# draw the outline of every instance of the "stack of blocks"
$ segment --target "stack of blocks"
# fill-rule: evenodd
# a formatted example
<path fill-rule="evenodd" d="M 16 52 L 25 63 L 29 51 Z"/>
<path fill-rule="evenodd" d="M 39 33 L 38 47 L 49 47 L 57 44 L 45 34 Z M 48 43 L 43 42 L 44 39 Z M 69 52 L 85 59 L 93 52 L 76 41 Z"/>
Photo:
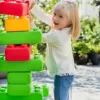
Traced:
<path fill-rule="evenodd" d="M 7 31 L 1 32 L 0 33 L 0 45 L 7 45 L 6 49 L 5 50 L 5 54 L 0 54 L 0 72 L 6 72 L 8 73 L 7 78 L 8 84 L 0 87 L 0 99 L 3 100 L 43 100 L 44 97 L 48 97 L 49 93 L 49 90 L 47 86 L 45 85 L 40 86 L 36 84 L 33 85 L 32 82 L 32 71 L 42 71 L 43 69 L 43 65 L 42 58 L 40 54 L 34 54 L 34 56 L 35 57 L 31 58 L 31 46 L 32 44 L 41 43 L 42 39 L 42 33 L 37 29 L 30 30 L 30 24 L 29 19 L 24 15 L 27 15 L 28 11 L 28 3 L 23 3 L 23 1 L 19 0 L 15 1 L 5 0 L 1 2 L 0 3 L 0 14 L 5 14 L 10 15 L 8 19 L 6 20 L 5 21 L 5 30 Z M 17 18 L 13 16 L 15 16 L 20 16 Z"/>

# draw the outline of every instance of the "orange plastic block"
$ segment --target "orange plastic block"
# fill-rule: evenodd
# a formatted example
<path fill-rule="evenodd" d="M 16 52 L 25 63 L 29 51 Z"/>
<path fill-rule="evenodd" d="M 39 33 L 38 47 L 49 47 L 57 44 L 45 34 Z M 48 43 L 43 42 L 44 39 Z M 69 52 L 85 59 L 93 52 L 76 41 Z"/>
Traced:
<path fill-rule="evenodd" d="M 5 59 L 8 61 L 21 61 L 30 60 L 31 50 L 31 45 L 23 44 L 19 45 L 8 45 L 5 50 Z"/>
<path fill-rule="evenodd" d="M 18 18 L 14 18 L 14 16 L 9 16 L 9 17 L 5 22 L 5 30 L 8 31 L 29 31 L 30 29 L 30 23 L 29 19 L 25 16 L 22 16 Z"/>

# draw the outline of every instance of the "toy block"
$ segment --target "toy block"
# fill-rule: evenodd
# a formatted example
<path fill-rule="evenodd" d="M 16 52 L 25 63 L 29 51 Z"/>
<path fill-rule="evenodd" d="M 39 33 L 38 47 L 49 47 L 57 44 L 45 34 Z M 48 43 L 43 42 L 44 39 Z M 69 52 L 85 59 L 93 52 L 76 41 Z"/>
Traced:
<path fill-rule="evenodd" d="M 31 95 L 27 96 L 13 96 L 8 94 L 7 91 L 7 86 L 3 85 L 5 86 L 0 87 L 0 98 L 3 100 L 44 100 L 43 97 L 45 97 L 49 96 L 48 92 L 49 94 L 49 88 L 44 84 L 41 86 L 37 85 L 39 84 L 34 84 L 32 88 L 32 92 Z"/>
<path fill-rule="evenodd" d="M 50 96 L 49 95 L 49 87 L 48 89 L 47 85 L 43 84 L 45 85 L 42 85 L 43 92 L 43 96 L 46 97 Z"/>
<path fill-rule="evenodd" d="M 40 90 L 36 91 L 32 91 L 32 93 L 30 95 L 26 96 L 13 96 L 8 94 L 7 91 L 7 87 L 2 89 L 2 86 L 0 89 L 0 99 L 3 100 L 43 100 L 43 94 Z"/>
<path fill-rule="evenodd" d="M 0 45 L 4 45 L 15 44 L 32 44 L 41 43 L 42 41 L 42 34 L 38 29 L 34 29 L 29 31 L 23 32 L 8 32 L 6 33 L 0 32 Z"/>
<path fill-rule="evenodd" d="M 8 84 L 30 84 L 32 81 L 32 73 L 30 72 L 14 72 L 16 73 L 12 72 L 14 73 L 10 72 L 12 73 L 8 73 L 7 78 Z"/>
<path fill-rule="evenodd" d="M 22 16 L 18 18 L 14 18 L 14 16 L 8 16 L 10 17 L 6 20 L 5 21 L 5 30 L 8 31 L 29 31 L 30 29 L 30 23 L 29 19 L 25 16 Z"/>
<path fill-rule="evenodd" d="M 7 61 L 5 60 L 3 55 L 1 55 L 0 60 L 0 72 L 17 72 L 21 71 L 19 72 L 32 71 L 42 71 L 43 69 L 43 64 L 42 57 L 41 56 L 37 58 L 31 58 L 30 60 L 26 61 Z"/>
<path fill-rule="evenodd" d="M 8 95 L 19 96 L 24 96 L 31 95 L 32 89 L 31 88 L 31 84 L 24 85 L 16 84 L 8 84 L 8 88 L 7 86 L 8 90 L 7 88 L 8 92 Z"/>
<path fill-rule="evenodd" d="M 15 0 L 17 1 L 13 0 L 14 1 L 10 0 L 5 0 L 1 2 L 0 3 L 0 14 L 5 14 L 10 15 L 21 16 L 29 14 L 28 13 L 28 3 L 24 3 L 20 0 Z"/>
<path fill-rule="evenodd" d="M 1 84 L 0 89 L 5 89 L 3 90 L 7 89 L 7 85 L 2 85 Z"/>
<path fill-rule="evenodd" d="M 40 58 L 40 54 L 39 53 L 35 53 L 37 54 L 34 54 L 34 58 L 36 59 Z"/>
<path fill-rule="evenodd" d="M 29 60 L 30 59 L 31 51 L 31 45 L 23 44 L 19 44 L 21 45 L 8 45 L 5 50 L 5 59 L 8 61 L 22 61 Z"/>
<path fill-rule="evenodd" d="M 43 97 L 48 97 L 49 95 L 49 89 L 47 85 L 45 84 L 44 84 L 41 86 L 37 85 L 39 84 L 34 84 L 33 87 L 35 91 L 37 91 L 41 90 L 43 93 Z"/>

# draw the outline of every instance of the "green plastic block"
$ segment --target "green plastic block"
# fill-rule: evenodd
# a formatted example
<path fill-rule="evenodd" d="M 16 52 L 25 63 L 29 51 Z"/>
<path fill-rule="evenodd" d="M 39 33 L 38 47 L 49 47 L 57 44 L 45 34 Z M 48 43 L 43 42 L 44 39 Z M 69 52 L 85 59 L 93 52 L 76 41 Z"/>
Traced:
<path fill-rule="evenodd" d="M 0 92 L 5 92 L 8 91 L 4 88 L 0 88 Z"/>
<path fill-rule="evenodd" d="M 2 45 L 15 44 L 32 44 L 41 43 L 42 41 L 42 34 L 39 29 L 33 29 L 33 30 L 22 32 L 0 32 L 0 44 Z"/>
<path fill-rule="evenodd" d="M 8 94 L 5 88 L 5 91 L 0 91 L 0 100 L 43 100 L 43 96 L 42 92 L 38 91 L 35 92 L 34 90 L 30 95 L 26 96 L 13 96 Z"/>
<path fill-rule="evenodd" d="M 4 56 L 0 56 L 0 60 L 4 60 Z"/>
<path fill-rule="evenodd" d="M 42 71 L 43 69 L 43 62 L 41 57 L 35 58 L 33 58 L 27 61 L 7 61 L 3 58 L 1 56 L 0 63 L 0 72 L 17 72 L 21 71 L 19 72 L 32 71 Z"/>
<path fill-rule="evenodd" d="M 40 86 L 36 84 L 34 85 L 33 86 L 33 91 L 37 92 L 41 92 L 43 95 L 43 92 Z"/>
<path fill-rule="evenodd" d="M 42 85 L 42 87 L 37 84 L 34 84 L 33 87 L 34 91 L 41 91 L 43 93 L 43 97 L 48 97 L 49 95 L 49 89 L 47 85 L 45 84 Z"/>
<path fill-rule="evenodd" d="M 7 91 L 7 85 L 4 85 L 0 86 L 0 93 L 6 93 Z"/>
<path fill-rule="evenodd" d="M 43 100 L 43 98 L 42 94 L 38 92 L 35 92 L 30 95 L 28 96 L 11 96 L 6 93 L 0 93 L 0 100 Z"/>
<path fill-rule="evenodd" d="M 8 84 L 8 94 L 10 95 L 17 96 L 21 96 L 30 95 L 32 91 L 32 90 L 31 86 L 32 88 L 31 84 L 25 85 L 20 85 Z"/>
<path fill-rule="evenodd" d="M 11 73 L 9 72 L 7 76 L 8 83 L 11 84 L 30 84 L 32 81 L 32 73 L 30 72 L 17 72 L 13 73 L 15 72 Z"/>
<path fill-rule="evenodd" d="M 47 85 L 43 84 L 45 85 L 42 85 L 43 92 L 43 96 L 46 97 L 50 96 L 49 95 L 49 87 L 48 89 Z"/>
<path fill-rule="evenodd" d="M 0 88 L 2 88 L 7 89 L 7 85 L 2 85 Z"/>

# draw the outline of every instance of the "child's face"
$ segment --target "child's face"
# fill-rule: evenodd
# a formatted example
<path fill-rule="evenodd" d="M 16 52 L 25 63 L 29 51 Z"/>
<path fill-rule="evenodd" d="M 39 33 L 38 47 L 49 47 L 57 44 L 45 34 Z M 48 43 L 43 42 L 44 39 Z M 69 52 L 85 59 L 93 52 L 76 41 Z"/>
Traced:
<path fill-rule="evenodd" d="M 69 27 L 70 23 L 70 22 L 67 17 L 65 13 L 64 12 L 60 10 L 56 10 L 55 12 L 54 10 L 52 21 L 53 19 L 53 28 L 58 29 L 59 29 L 59 30 L 64 28 Z"/>

